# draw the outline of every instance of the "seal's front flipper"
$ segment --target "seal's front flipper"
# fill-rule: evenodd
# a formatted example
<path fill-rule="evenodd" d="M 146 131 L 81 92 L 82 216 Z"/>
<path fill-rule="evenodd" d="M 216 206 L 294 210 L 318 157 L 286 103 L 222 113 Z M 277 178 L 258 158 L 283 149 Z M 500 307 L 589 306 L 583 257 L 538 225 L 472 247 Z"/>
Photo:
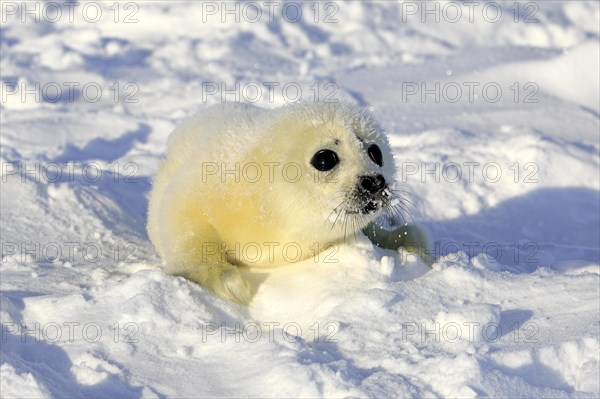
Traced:
<path fill-rule="evenodd" d="M 170 218 L 165 218 L 166 223 L 160 226 L 169 234 L 163 234 L 164 245 L 165 249 L 161 255 L 165 261 L 165 266 L 169 273 L 185 278 L 207 288 L 220 297 L 246 306 L 252 300 L 252 287 L 242 276 L 238 267 L 230 263 L 227 259 L 227 249 L 224 242 L 213 227 L 202 216 L 197 214 L 189 217 L 190 213 L 182 212 Z M 174 207 L 170 210 L 180 209 L 182 207 Z"/>
<path fill-rule="evenodd" d="M 185 269 L 180 269 L 172 274 L 180 276 L 197 283 L 210 290 L 218 296 L 242 305 L 248 305 L 252 298 L 252 290 L 250 284 L 244 280 L 237 266 L 225 262 L 221 263 L 188 265 Z"/>
<path fill-rule="evenodd" d="M 408 224 L 398 225 L 395 220 L 387 227 L 383 227 L 375 220 L 362 230 L 374 245 L 385 249 L 396 250 L 401 247 L 405 248 L 409 252 L 413 253 L 419 256 L 430 268 L 436 260 L 431 254 L 431 247 L 429 235 L 424 227 L 413 224 Z"/>

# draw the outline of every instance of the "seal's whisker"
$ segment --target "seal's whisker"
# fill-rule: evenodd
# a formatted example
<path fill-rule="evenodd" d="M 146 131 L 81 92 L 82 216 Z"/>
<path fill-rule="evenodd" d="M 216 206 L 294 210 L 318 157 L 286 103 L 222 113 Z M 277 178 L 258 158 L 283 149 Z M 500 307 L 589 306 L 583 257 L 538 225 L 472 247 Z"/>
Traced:
<path fill-rule="evenodd" d="M 324 223 L 327 222 L 333 213 L 337 211 L 339 207 L 345 204 L 346 200 L 345 199 L 333 209 L 325 220 Z M 331 229 L 332 231 L 341 213 L 341 211 L 339 211 L 331 227 Z"/>
<path fill-rule="evenodd" d="M 346 243 L 347 231 L 348 223 L 348 218 L 350 215 L 346 213 L 345 215 L 343 227 L 344 233 L 344 243 Z"/>
<path fill-rule="evenodd" d="M 401 193 L 414 198 L 416 199 L 417 197 L 414 193 L 410 192 L 410 191 L 397 188 L 390 188 L 390 191 L 395 191 L 393 192 Z"/>
<path fill-rule="evenodd" d="M 361 230 L 360 226 L 366 226 L 365 221 L 368 219 L 363 215 L 359 215 L 359 219 L 358 217 L 355 221 L 355 224 L 359 224 L 358 225 L 358 227 L 355 225 L 354 232 L 355 243 L 356 242 L 358 242 L 357 235 L 358 231 Z"/>
<path fill-rule="evenodd" d="M 414 220 L 412 217 L 412 212 L 415 211 L 420 218 L 420 212 L 416 206 L 412 202 L 408 201 L 402 196 L 395 196 L 391 201 L 390 199 L 389 208 L 395 208 L 400 209 L 402 213 L 406 213 L 410 218 Z M 408 206 L 407 202 L 411 204 L 413 206 Z"/>
<path fill-rule="evenodd" d="M 420 212 L 418 208 L 414 202 L 407 198 L 403 194 L 411 195 L 415 196 L 414 195 L 406 191 L 402 190 L 390 189 L 390 191 L 393 195 L 395 197 L 393 198 L 398 200 L 404 204 L 410 204 L 412 208 L 416 211 L 419 217 L 420 217 Z"/>
<path fill-rule="evenodd" d="M 411 221 L 411 223 L 415 223 L 415 221 L 411 213 L 406 208 L 399 204 L 395 204 L 390 207 L 394 212 L 394 214 L 400 217 L 404 223 L 407 223 L 407 219 L 406 215 Z"/>
<path fill-rule="evenodd" d="M 347 214 L 346 207 L 347 209 L 347 204 L 348 203 L 344 202 L 343 206 L 339 214 L 337 219 L 336 217 L 336 224 L 338 220 L 344 220 L 347 218 Z M 339 219 L 340 216 L 343 216 L 342 219 Z M 342 226 L 343 228 L 343 223 L 345 222 L 342 222 Z"/>
<path fill-rule="evenodd" d="M 399 198 L 403 198 L 406 202 L 413 203 L 411 199 L 408 198 L 414 197 L 415 201 L 416 199 L 415 195 L 407 191 L 394 189 L 390 189 L 390 193 L 391 191 L 395 196 Z"/>
<path fill-rule="evenodd" d="M 345 210 L 345 205 L 340 211 L 337 216 L 332 227 L 332 231 L 335 226 L 341 215 L 346 213 Z"/>
<path fill-rule="evenodd" d="M 351 224 L 354 242 L 358 242 L 357 235 L 358 228 L 357 226 L 359 219 L 363 216 L 361 215 L 356 215 L 356 216 L 352 218 L 352 224 Z"/>
<path fill-rule="evenodd" d="M 420 219 L 421 215 L 419 210 L 414 204 L 410 204 L 413 206 L 409 206 L 406 202 L 401 199 L 400 198 L 400 202 L 397 204 L 396 205 L 401 207 L 403 209 L 408 213 L 410 214 L 413 212 L 415 212 Z"/>

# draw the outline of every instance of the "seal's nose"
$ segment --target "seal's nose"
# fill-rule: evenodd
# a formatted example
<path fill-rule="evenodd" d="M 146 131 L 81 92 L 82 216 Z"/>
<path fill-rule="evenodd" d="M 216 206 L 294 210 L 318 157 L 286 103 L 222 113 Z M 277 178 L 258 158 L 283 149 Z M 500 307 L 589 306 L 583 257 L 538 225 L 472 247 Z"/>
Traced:
<path fill-rule="evenodd" d="M 384 189 L 386 184 L 384 176 L 378 174 L 374 176 L 364 176 L 360 177 L 360 186 L 365 190 L 373 194 L 377 193 Z"/>

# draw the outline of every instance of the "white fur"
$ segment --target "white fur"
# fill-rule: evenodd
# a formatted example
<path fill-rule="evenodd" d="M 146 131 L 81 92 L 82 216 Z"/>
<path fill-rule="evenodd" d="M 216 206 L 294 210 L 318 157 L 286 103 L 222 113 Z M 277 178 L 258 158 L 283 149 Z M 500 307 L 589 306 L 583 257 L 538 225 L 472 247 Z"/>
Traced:
<path fill-rule="evenodd" d="M 356 185 L 360 175 L 381 173 L 390 184 L 394 175 L 394 163 L 387 139 L 371 115 L 351 104 L 297 104 L 270 110 L 239 104 L 223 104 L 203 110 L 177 128 L 169 138 L 167 156 L 155 177 L 150 198 L 148 221 L 149 236 L 169 272 L 183 276 L 209 288 L 219 295 L 243 303 L 251 300 L 251 288 L 242 278 L 237 266 L 272 267 L 296 261 L 296 249 L 301 248 L 302 260 L 362 228 L 378 214 L 363 215 L 350 225 L 336 219 L 340 210 L 333 211 Z M 339 154 L 340 164 L 330 172 L 319 172 L 309 164 L 313 154 L 322 149 L 333 149 Z M 380 168 L 369 157 L 365 148 L 375 142 L 383 151 L 384 165 Z M 237 163 L 238 173 L 222 174 L 224 170 L 235 171 Z M 257 169 L 261 172 L 261 178 L 255 181 Z M 302 171 L 296 182 L 297 171 Z M 262 249 L 255 252 L 256 244 Z"/>

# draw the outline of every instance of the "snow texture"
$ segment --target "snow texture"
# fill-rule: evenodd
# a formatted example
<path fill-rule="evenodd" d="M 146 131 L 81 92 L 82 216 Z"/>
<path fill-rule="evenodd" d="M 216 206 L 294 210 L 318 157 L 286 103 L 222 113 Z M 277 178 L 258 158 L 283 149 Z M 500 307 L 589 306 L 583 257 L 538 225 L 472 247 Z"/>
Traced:
<path fill-rule="evenodd" d="M 2 324 L 0 397 L 22 397 L 598 397 L 600 393 L 600 207 L 599 2 L 573 1 L 467 2 L 303 2 L 299 16 L 297 3 L 169 2 L 1 2 L 1 214 L 0 315 Z M 269 109 L 294 100 L 299 87 L 304 101 L 343 99 L 370 108 L 388 133 L 398 167 L 398 188 L 408 192 L 410 215 L 430 230 L 439 259 L 431 269 L 410 253 L 377 249 L 362 235 L 321 253 L 318 258 L 255 275 L 260 291 L 247 309 L 215 297 L 198 285 L 163 273 L 145 230 L 148 191 L 172 129 L 200 108 L 224 101 L 248 101 Z"/>

